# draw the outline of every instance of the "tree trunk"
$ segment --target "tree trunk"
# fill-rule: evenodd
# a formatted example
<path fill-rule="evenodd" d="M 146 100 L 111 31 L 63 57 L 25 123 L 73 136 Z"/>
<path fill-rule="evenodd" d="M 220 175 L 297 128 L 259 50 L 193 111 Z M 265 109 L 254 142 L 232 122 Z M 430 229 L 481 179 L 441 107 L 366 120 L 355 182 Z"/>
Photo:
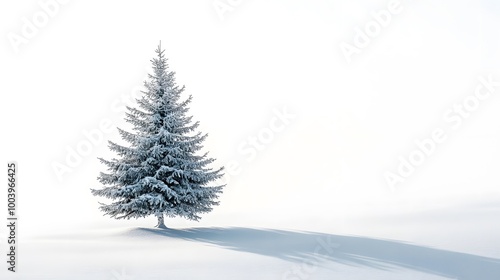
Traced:
<path fill-rule="evenodd" d="M 164 218 L 163 213 L 159 213 L 161 214 L 156 214 L 156 215 L 158 219 L 158 224 L 155 226 L 156 228 L 167 229 L 167 228 L 164 223 Z"/>

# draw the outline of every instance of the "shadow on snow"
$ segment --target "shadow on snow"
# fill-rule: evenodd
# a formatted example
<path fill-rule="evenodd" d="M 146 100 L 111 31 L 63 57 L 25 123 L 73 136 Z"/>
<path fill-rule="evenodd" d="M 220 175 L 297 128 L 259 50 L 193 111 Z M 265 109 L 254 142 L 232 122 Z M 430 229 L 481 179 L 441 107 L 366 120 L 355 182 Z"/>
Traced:
<path fill-rule="evenodd" d="M 175 229 L 153 229 L 141 228 L 133 231 L 140 234 L 150 234 L 161 237 L 177 238 L 185 240 L 203 242 L 216 245 L 224 248 L 278 258 L 289 261 L 310 263 L 315 262 L 319 264 L 323 261 L 332 261 L 352 266 L 369 267 L 386 270 L 393 269 L 399 267 L 462 280 L 495 280 L 500 279 L 500 259 L 496 259 L 463 253 L 424 247 L 393 241 L 351 236 L 344 236 L 310 232 L 300 232 L 265 229 L 239 228 L 199 228 L 179 230 Z"/>

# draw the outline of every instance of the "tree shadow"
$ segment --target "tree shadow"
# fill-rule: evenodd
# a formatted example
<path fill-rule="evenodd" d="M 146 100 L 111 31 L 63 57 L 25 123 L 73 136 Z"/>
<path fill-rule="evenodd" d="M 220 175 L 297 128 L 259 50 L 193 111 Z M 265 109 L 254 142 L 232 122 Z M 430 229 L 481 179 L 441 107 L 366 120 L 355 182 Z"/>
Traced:
<path fill-rule="evenodd" d="M 136 234 L 145 235 L 153 235 L 161 237 L 177 238 L 185 240 L 203 242 L 216 245 L 228 249 L 257 254 L 295 262 L 307 262 L 332 261 L 353 266 L 368 267 L 387 270 L 399 267 L 451 278 L 463 280 L 500 280 L 500 259 L 496 259 L 469 254 L 425 247 L 387 240 L 382 240 L 363 237 L 334 235 L 322 233 L 285 231 L 281 230 L 245 228 L 199 228 L 179 230 L 173 229 L 156 229 L 140 228 L 134 230 Z"/>

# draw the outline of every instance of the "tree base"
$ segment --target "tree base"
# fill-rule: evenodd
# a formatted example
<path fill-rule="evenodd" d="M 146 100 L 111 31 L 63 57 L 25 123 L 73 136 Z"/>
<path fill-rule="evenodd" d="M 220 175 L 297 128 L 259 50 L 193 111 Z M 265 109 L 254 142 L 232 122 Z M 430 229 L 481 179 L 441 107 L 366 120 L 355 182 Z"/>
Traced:
<path fill-rule="evenodd" d="M 167 229 L 167 228 L 164 223 L 164 219 L 163 214 L 159 214 L 158 216 L 157 214 L 158 221 L 157 226 L 156 224 L 155 228 L 163 229 Z"/>
<path fill-rule="evenodd" d="M 163 224 L 161 225 L 155 225 L 155 228 L 164 229 L 169 229 Z"/>

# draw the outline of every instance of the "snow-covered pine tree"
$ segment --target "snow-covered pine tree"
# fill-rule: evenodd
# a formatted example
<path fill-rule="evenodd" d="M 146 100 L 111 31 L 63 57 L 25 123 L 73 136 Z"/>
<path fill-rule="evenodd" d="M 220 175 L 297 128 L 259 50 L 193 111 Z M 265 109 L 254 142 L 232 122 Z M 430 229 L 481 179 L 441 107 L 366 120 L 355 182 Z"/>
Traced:
<path fill-rule="evenodd" d="M 201 154 L 202 143 L 208 135 L 196 132 L 199 122 L 192 123 L 192 116 L 187 116 L 188 105 L 193 97 L 189 96 L 185 101 L 180 99 L 185 87 L 177 87 L 175 80 L 175 72 L 170 71 L 160 43 L 156 51 L 157 57 L 151 60 L 154 72 L 144 84 L 146 89 L 138 100 L 138 108 L 127 107 L 126 121 L 133 125 L 133 133 L 118 128 L 122 138 L 131 144 L 127 147 L 109 141 L 109 148 L 118 154 L 119 159 L 106 160 L 99 158 L 108 168 L 108 173 L 101 172 L 97 179 L 105 186 L 101 189 L 90 189 L 94 195 L 115 200 L 109 204 L 100 203 L 100 208 L 105 214 L 117 219 L 142 218 L 153 214 L 159 219 L 156 227 L 165 228 L 164 216 L 171 217 L 177 216 L 197 221 L 201 218 L 198 214 L 210 212 L 213 206 L 220 204 L 217 200 L 225 185 L 209 186 L 217 179 L 223 177 L 222 168 L 214 169 L 208 167 L 215 159 L 207 157 L 207 153 Z"/>

